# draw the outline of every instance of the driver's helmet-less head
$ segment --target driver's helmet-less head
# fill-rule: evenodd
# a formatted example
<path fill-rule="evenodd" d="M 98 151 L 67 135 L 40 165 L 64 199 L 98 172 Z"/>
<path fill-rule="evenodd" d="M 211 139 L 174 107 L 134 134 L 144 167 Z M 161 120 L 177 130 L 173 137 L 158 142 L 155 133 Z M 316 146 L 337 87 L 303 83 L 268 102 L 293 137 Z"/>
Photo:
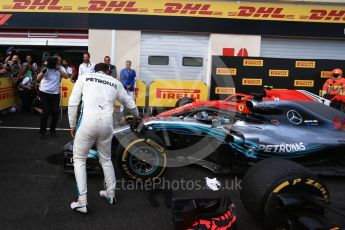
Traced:
<path fill-rule="evenodd" d="M 337 69 L 333 69 L 332 73 L 332 77 L 335 78 L 341 78 L 342 76 L 342 69 L 336 68 Z"/>

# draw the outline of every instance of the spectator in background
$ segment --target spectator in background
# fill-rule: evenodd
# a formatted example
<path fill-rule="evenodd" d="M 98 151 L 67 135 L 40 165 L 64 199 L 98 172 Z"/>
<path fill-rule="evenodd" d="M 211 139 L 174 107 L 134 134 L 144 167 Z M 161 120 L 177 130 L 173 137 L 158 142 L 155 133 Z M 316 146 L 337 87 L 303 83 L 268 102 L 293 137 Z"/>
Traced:
<path fill-rule="evenodd" d="M 16 87 L 17 87 L 20 82 L 19 81 L 19 73 L 21 69 L 20 60 L 18 56 L 19 55 L 13 55 L 11 60 L 6 61 L 6 68 L 8 73 L 12 79 L 13 82 Z"/>
<path fill-rule="evenodd" d="M 79 74 L 78 72 L 79 77 L 84 74 L 87 73 L 92 73 L 96 72 L 94 70 L 94 63 L 93 65 L 90 61 L 90 54 L 87 52 L 86 51 L 83 55 L 83 62 L 79 67 Z"/>
<path fill-rule="evenodd" d="M 117 78 L 117 71 L 116 66 L 112 65 L 111 62 L 111 58 L 108 56 L 107 55 L 104 59 L 104 63 L 108 66 L 109 70 L 109 75 L 115 78 Z"/>
<path fill-rule="evenodd" d="M 131 69 L 131 62 L 132 61 L 128 60 L 126 62 L 126 68 L 122 69 L 120 73 L 120 80 L 125 89 L 129 95 L 130 97 L 134 98 L 134 90 L 135 90 L 134 86 L 135 84 L 136 74 L 135 70 Z M 121 105 L 120 110 L 122 112 L 124 108 L 123 105 Z"/>
<path fill-rule="evenodd" d="M 57 56 L 48 59 L 46 67 L 42 69 L 41 73 L 38 74 L 37 80 L 40 81 L 40 95 L 42 110 L 40 130 L 40 139 L 46 139 L 46 132 L 48 119 L 51 114 L 50 136 L 57 137 L 56 128 L 59 114 L 60 96 L 60 82 L 62 77 L 68 80 L 69 76 L 66 72 L 65 68 L 62 66 L 61 57 Z"/>
<path fill-rule="evenodd" d="M 30 111 L 33 100 L 35 93 L 34 87 L 35 85 L 37 69 L 37 64 L 32 62 L 32 58 L 30 54 L 29 54 L 27 55 L 26 56 L 26 61 L 21 67 L 21 69 L 19 75 L 19 82 L 20 82 L 17 88 L 20 98 L 22 102 L 22 111 L 26 113 Z"/>
<path fill-rule="evenodd" d="M 66 72 L 69 76 L 70 79 L 73 79 L 74 78 L 73 71 L 73 70 L 70 66 L 67 60 L 65 58 L 62 62 L 62 66 L 65 68 Z"/>

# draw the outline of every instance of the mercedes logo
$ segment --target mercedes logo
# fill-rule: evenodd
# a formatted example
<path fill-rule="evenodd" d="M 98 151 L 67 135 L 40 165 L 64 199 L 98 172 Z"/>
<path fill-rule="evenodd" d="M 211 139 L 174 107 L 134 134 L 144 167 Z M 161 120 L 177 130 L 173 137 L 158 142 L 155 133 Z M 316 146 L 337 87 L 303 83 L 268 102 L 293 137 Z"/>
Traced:
<path fill-rule="evenodd" d="M 290 122 L 296 125 L 297 125 L 301 124 L 303 120 L 302 117 L 297 111 L 293 110 L 289 110 L 287 113 L 287 117 Z"/>

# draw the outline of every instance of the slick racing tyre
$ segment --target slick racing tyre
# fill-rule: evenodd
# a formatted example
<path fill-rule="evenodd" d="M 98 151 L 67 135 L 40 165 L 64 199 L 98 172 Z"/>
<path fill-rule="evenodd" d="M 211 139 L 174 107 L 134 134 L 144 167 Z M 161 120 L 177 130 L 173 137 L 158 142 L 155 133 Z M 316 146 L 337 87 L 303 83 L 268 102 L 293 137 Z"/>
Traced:
<path fill-rule="evenodd" d="M 136 139 L 129 143 L 126 147 L 120 146 L 117 152 L 118 161 L 120 168 L 125 176 L 130 179 L 137 180 L 143 180 L 143 181 L 157 178 L 161 176 L 166 168 L 166 164 L 167 160 L 165 146 L 162 142 L 159 137 L 152 133 L 146 132 L 142 135 L 141 135 Z"/>
<path fill-rule="evenodd" d="M 180 107 L 193 102 L 193 99 L 188 97 L 185 97 L 181 98 L 177 101 L 175 107 L 177 107 L 175 108 Z"/>
<path fill-rule="evenodd" d="M 286 194 L 290 195 L 303 194 L 311 197 L 315 197 L 324 203 L 328 203 L 329 195 L 327 188 L 312 172 L 300 165 L 291 161 L 283 159 L 273 158 L 274 159 L 263 160 L 248 170 L 242 179 L 242 189 L 240 193 L 242 202 L 249 213 L 254 219 L 264 225 L 265 229 L 271 229 L 273 222 L 278 222 L 275 220 L 267 220 L 271 213 L 278 212 L 277 206 L 271 206 L 271 197 L 277 196 L 279 194 Z M 290 229 L 288 227 L 275 225 L 274 228 Z"/>

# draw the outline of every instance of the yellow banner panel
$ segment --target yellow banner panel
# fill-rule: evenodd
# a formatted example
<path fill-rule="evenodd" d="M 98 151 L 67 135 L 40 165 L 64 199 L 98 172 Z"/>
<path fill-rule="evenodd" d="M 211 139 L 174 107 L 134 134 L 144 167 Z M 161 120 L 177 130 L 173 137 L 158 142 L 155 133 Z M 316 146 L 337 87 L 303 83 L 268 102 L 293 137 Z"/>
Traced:
<path fill-rule="evenodd" d="M 255 66 L 262 67 L 264 64 L 263 60 L 251 59 L 244 59 L 243 62 L 243 66 Z"/>
<path fill-rule="evenodd" d="M 332 5 L 332 6 L 312 4 L 303 4 L 261 3 L 230 1 L 202 1 L 158 0 L 149 1 L 145 0 L 120 1 L 108 0 L 48 0 L 0 0 L 0 11 L 5 12 L 64 13 L 87 13 L 110 14 L 143 15 L 171 16 L 188 17 L 226 18 L 231 19 L 261 20 L 282 21 L 314 22 L 337 23 L 344 23 L 345 19 L 345 7 L 341 5 Z"/>
<path fill-rule="evenodd" d="M 242 85 L 247 85 L 258 86 L 262 85 L 262 79 L 252 78 L 243 78 L 242 81 Z"/>
<path fill-rule="evenodd" d="M 219 75 L 230 75 L 235 76 L 237 73 L 237 69 L 235 68 L 216 68 L 216 74 Z"/>
<path fill-rule="evenodd" d="M 321 76 L 320 74 L 321 78 L 331 78 L 333 75 L 332 71 L 321 71 Z"/>
<path fill-rule="evenodd" d="M 60 106 L 67 107 L 68 105 L 68 101 L 73 89 L 74 85 L 74 83 L 72 83 L 70 79 L 62 79 L 61 82 L 61 97 Z"/>
<path fill-rule="evenodd" d="M 4 78 L 0 78 L 0 110 L 3 110 L 15 105 L 16 103 L 15 89 L 14 88 L 12 85 L 12 82 L 10 78 L 6 77 Z"/>
<path fill-rule="evenodd" d="M 294 80 L 294 86 L 297 87 L 314 87 L 314 80 Z"/>
<path fill-rule="evenodd" d="M 236 92 L 235 88 L 231 87 L 216 87 L 215 90 L 215 94 L 226 94 L 230 95 L 231 94 L 235 94 Z"/>
<path fill-rule="evenodd" d="M 288 77 L 289 75 L 289 70 L 277 70 L 271 69 L 273 70 L 269 70 L 269 76 L 272 77 Z"/>
<path fill-rule="evenodd" d="M 315 68 L 316 64 L 316 62 L 314 61 L 296 61 L 295 67 L 298 68 Z"/>
<path fill-rule="evenodd" d="M 176 103 L 180 98 L 187 97 L 193 98 L 196 101 L 200 101 L 207 100 L 208 94 L 208 88 L 206 84 L 202 81 L 180 80 L 156 80 L 150 85 L 149 98 L 149 106 L 156 107 L 175 107 Z"/>

